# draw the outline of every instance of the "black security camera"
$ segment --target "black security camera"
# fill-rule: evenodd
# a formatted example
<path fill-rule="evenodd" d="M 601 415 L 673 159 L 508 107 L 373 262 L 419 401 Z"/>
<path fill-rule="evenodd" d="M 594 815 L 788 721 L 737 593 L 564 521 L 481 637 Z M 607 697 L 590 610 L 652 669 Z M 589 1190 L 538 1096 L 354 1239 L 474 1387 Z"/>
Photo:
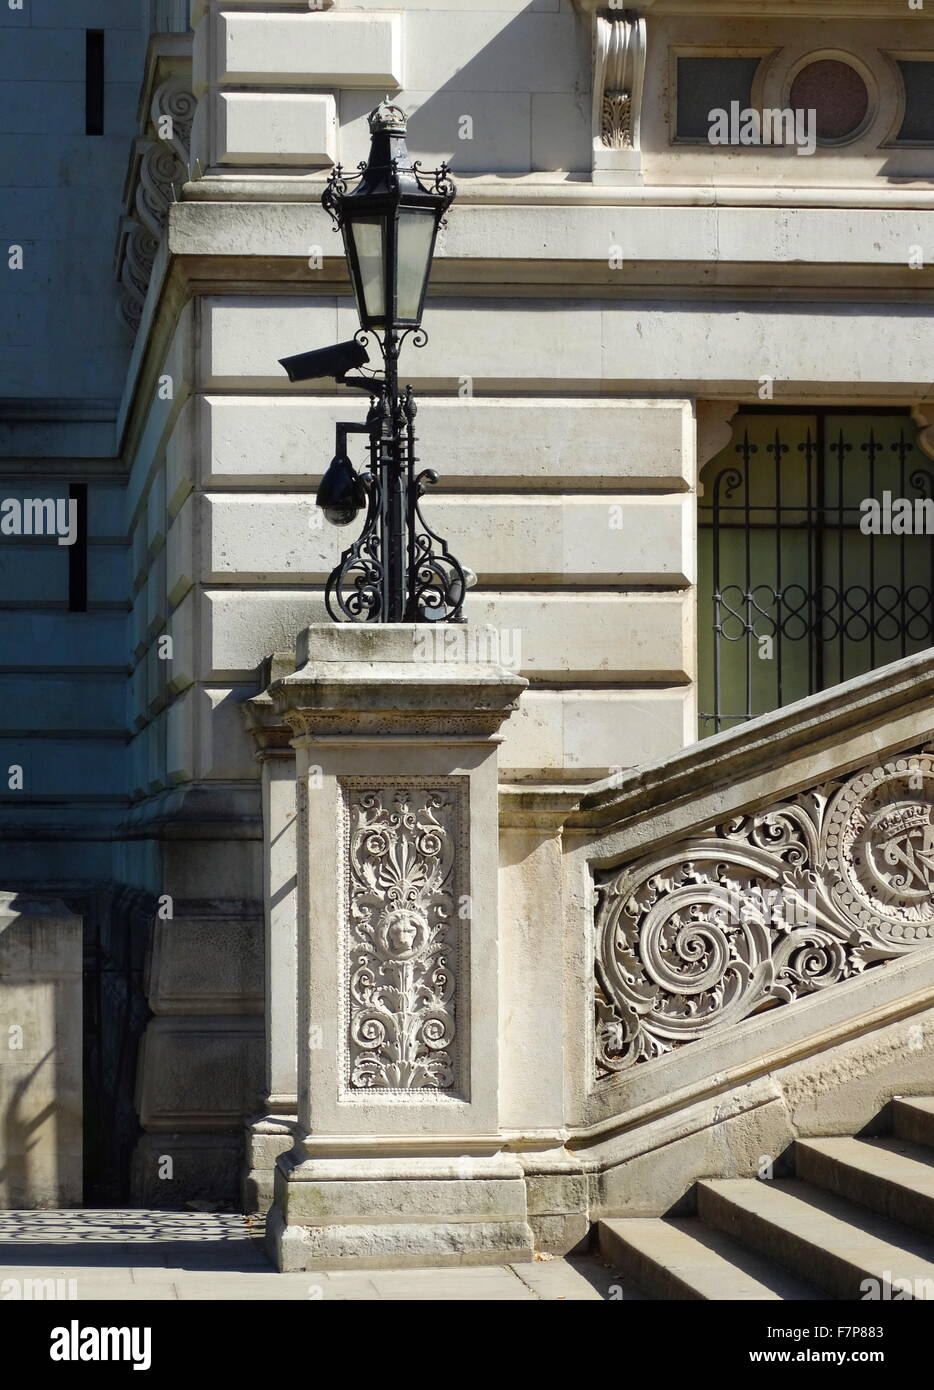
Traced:
<path fill-rule="evenodd" d="M 369 356 L 364 346 L 354 339 L 343 343 L 289 357 L 280 361 L 292 383 L 329 377 L 341 382 L 347 372 L 361 367 L 369 361 Z"/>
<path fill-rule="evenodd" d="M 336 452 L 317 490 L 316 503 L 322 509 L 327 520 L 335 526 L 344 526 L 353 521 L 361 509 L 366 507 L 368 500 L 367 483 L 354 469 L 347 452 L 348 435 L 370 433 L 370 424 L 338 422 L 336 426 Z"/>

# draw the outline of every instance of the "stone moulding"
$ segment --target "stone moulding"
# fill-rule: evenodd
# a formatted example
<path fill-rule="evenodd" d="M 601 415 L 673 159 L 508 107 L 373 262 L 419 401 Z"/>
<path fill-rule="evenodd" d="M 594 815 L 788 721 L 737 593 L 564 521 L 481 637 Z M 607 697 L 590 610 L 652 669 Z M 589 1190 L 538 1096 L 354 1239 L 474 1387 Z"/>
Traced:
<path fill-rule="evenodd" d="M 596 875 L 595 1011 L 597 1081 L 601 1081 L 771 1007 L 792 1002 L 934 942 L 934 745 L 926 744 L 713 826 L 629 864 Z"/>
<path fill-rule="evenodd" d="M 462 894 L 460 878 L 466 864 L 467 778 L 453 776 L 436 778 L 340 778 L 341 797 L 344 906 L 343 915 L 344 1023 L 340 1030 L 345 1050 L 342 1072 L 345 1095 L 378 1092 L 397 1095 L 432 1092 L 458 1096 L 463 1051 L 456 1024 L 460 976 L 466 976 L 467 897 Z"/>

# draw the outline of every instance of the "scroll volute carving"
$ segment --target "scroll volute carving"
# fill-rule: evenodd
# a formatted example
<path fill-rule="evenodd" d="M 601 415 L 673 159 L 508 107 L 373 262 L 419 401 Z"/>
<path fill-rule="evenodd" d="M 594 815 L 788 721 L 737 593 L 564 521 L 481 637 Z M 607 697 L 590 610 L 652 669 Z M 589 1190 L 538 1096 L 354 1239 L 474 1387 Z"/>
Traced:
<path fill-rule="evenodd" d="M 595 992 L 598 1079 L 605 1079 L 727 1027 L 760 1011 L 822 991 L 934 941 L 934 749 L 926 745 L 698 832 L 680 843 L 597 877 Z"/>
<path fill-rule="evenodd" d="M 186 170 L 172 146 L 161 142 L 153 142 L 146 150 L 141 161 L 135 199 L 135 209 L 140 220 L 155 237 L 159 238 L 165 225 L 169 205 L 175 198 L 176 189 L 185 177 Z"/>
<path fill-rule="evenodd" d="M 173 77 L 159 85 L 154 94 L 149 113 L 157 139 L 138 141 L 134 176 L 136 183 L 128 205 L 117 264 L 119 286 L 117 306 L 120 316 L 134 334 L 138 332 L 156 253 L 166 224 L 170 203 L 176 199 L 178 189 L 190 175 L 189 156 L 192 123 L 197 102 L 184 78 Z"/>
<path fill-rule="evenodd" d="M 175 153 L 183 169 L 190 174 L 190 150 L 192 126 L 198 101 L 183 78 L 171 78 L 159 86 L 155 92 L 152 100 L 150 114 L 158 139 L 170 147 Z"/>

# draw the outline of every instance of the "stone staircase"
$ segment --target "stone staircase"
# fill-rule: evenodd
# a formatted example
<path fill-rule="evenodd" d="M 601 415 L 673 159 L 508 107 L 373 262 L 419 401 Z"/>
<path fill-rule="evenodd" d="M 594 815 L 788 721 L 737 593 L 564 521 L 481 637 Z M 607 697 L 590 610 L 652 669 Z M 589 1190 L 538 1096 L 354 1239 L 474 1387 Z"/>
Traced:
<path fill-rule="evenodd" d="M 891 1133 L 884 1137 L 803 1138 L 793 1145 L 794 1178 L 769 1180 L 742 1178 L 699 1180 L 695 1186 L 696 1216 L 684 1218 L 608 1218 L 598 1223 L 600 1253 L 650 1298 L 672 1300 L 934 1299 L 934 1097 L 893 1100 L 891 1107 Z"/>

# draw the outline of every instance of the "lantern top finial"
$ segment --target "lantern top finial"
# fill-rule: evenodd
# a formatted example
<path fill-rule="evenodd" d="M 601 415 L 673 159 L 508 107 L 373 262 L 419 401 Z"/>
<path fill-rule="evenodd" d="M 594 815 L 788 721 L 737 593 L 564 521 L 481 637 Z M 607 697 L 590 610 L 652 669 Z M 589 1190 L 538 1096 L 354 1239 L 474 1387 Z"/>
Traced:
<path fill-rule="evenodd" d="M 405 133 L 407 122 L 406 114 L 400 107 L 391 103 L 388 94 L 382 102 L 369 113 L 368 119 L 371 136 L 382 132 Z"/>

